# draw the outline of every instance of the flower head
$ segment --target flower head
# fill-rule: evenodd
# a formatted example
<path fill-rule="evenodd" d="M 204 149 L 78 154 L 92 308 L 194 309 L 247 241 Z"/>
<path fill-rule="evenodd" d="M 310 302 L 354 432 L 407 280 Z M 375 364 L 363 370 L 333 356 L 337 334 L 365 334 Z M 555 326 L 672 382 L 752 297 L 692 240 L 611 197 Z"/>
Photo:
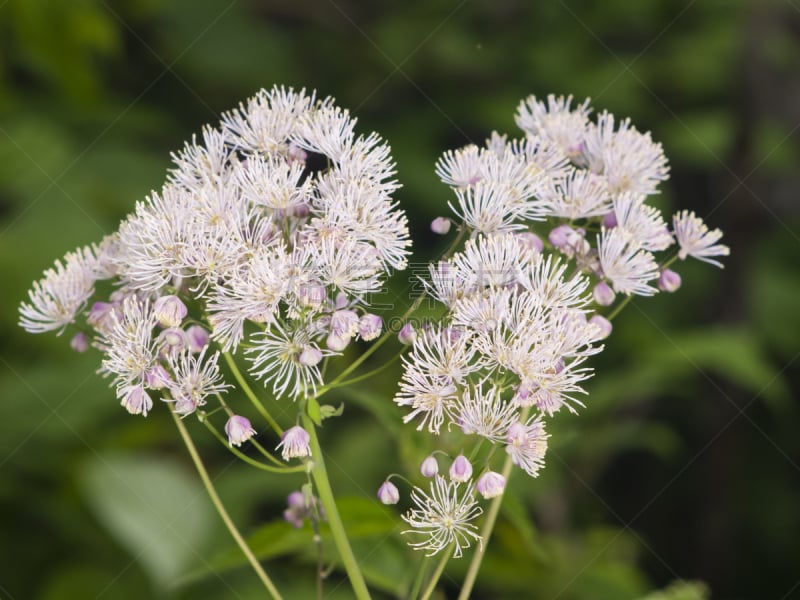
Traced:
<path fill-rule="evenodd" d="M 482 514 L 482 510 L 477 504 L 474 493 L 474 486 L 471 482 L 462 489 L 463 484 L 453 481 L 449 482 L 442 476 L 436 475 L 430 486 L 429 494 L 419 488 L 414 488 L 411 494 L 415 506 L 401 517 L 413 528 L 402 532 L 423 537 L 421 541 L 410 543 L 413 548 L 426 551 L 426 555 L 430 556 L 454 545 L 453 558 L 461 557 L 464 548 L 469 548 L 475 539 L 482 544 L 482 540 L 473 521 Z"/>
<path fill-rule="evenodd" d="M 294 426 L 284 432 L 276 449 L 282 448 L 282 456 L 284 460 L 288 460 L 292 458 L 300 458 L 312 455 L 309 444 L 311 436 L 301 426 Z"/>
<path fill-rule="evenodd" d="M 256 432 L 247 418 L 239 415 L 232 415 L 225 424 L 225 431 L 228 438 L 228 442 L 230 446 L 239 446 L 244 442 L 256 434 Z"/>

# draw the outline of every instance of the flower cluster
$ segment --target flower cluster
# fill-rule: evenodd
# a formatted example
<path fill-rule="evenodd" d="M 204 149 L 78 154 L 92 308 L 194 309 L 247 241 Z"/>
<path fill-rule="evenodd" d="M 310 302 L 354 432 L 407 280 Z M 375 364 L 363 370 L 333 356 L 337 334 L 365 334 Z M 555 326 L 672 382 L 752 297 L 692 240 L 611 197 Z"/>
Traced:
<path fill-rule="evenodd" d="M 564 408 L 573 413 L 582 406 L 583 382 L 594 374 L 585 360 L 603 349 L 599 342 L 611 333 L 611 308 L 618 296 L 651 295 L 659 291 L 676 291 L 681 277 L 667 267 L 675 260 L 690 256 L 720 266 L 712 257 L 728 255 L 728 248 L 718 243 L 721 232 L 709 230 L 695 214 L 683 210 L 674 216 L 671 230 L 658 209 L 646 202 L 669 173 L 661 146 L 634 128 L 627 119 L 619 122 L 606 111 L 592 122 L 588 101 L 573 107 L 571 98 L 550 96 L 545 103 L 531 96 L 520 104 L 516 117 L 525 137 L 514 141 L 495 133 L 482 148 L 474 145 L 445 153 L 436 165 L 436 173 L 455 193 L 450 206 L 468 239 L 461 250 L 430 266 L 425 289 L 444 308 L 444 315 L 404 338 L 414 344 L 403 358 L 403 374 L 394 402 L 408 411 L 404 419 L 437 436 L 453 430 L 502 446 L 512 463 L 534 478 L 543 466 L 547 443 L 545 420 Z M 420 547 L 437 552 L 453 541 L 458 555 L 464 536 L 445 528 L 443 518 L 423 519 L 421 511 L 457 506 L 461 499 L 456 484 L 473 484 L 471 468 L 468 475 L 451 477 L 450 485 L 438 476 L 429 494 L 416 486 L 411 498 L 426 505 L 403 517 L 417 530 L 437 533 Z M 490 469 L 491 451 L 477 486 L 484 498 L 501 493 L 506 480 Z M 440 216 L 430 225 L 434 232 L 446 235 L 451 221 Z M 677 253 L 661 262 L 655 256 L 677 243 Z M 421 471 L 429 477 L 435 470 L 423 463 Z"/>
<path fill-rule="evenodd" d="M 72 324 L 79 329 L 71 345 L 81 351 L 93 345 L 104 353 L 101 370 L 112 377 L 120 403 L 132 413 L 146 415 L 153 405 L 151 393 L 162 389 L 178 414 L 188 415 L 225 389 L 217 364 L 219 353 L 207 350 L 211 338 L 224 352 L 233 351 L 244 341 L 252 375 L 271 385 L 275 396 L 312 394 L 321 381 L 320 364 L 325 357 L 339 353 L 356 337 L 371 341 L 381 333 L 382 319 L 369 311 L 370 294 L 379 291 L 389 270 L 405 268 L 409 242 L 406 218 L 391 196 L 398 187 L 389 148 L 377 134 L 356 135 L 354 119 L 330 99 L 278 87 L 260 93 L 224 116 L 218 128 L 204 127 L 201 140 L 195 138 L 173 157 L 174 165 L 163 188 L 139 202 L 117 231 L 99 243 L 68 254 L 35 283 L 20 311 L 20 325 L 29 332 L 62 331 Z M 253 434 L 249 422 L 233 421 L 228 428 L 229 443 L 237 445 Z M 110 280 L 115 288 L 108 298 L 89 304 L 100 281 Z"/>

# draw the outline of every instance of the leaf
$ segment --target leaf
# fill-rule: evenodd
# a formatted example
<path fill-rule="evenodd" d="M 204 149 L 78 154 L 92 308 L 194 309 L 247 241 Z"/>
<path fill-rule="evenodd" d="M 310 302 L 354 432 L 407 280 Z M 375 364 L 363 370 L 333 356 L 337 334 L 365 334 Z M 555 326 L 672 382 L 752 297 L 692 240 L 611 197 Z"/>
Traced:
<path fill-rule="evenodd" d="M 306 411 L 308 415 L 317 427 L 321 426 L 322 422 L 321 408 L 318 401 L 313 397 L 309 397 L 306 407 Z"/>
<path fill-rule="evenodd" d="M 404 580 L 410 570 L 407 554 L 394 537 L 398 521 L 389 509 L 368 498 L 346 497 L 337 500 L 338 510 L 365 577 L 372 586 L 396 594 L 405 584 Z M 247 543 L 260 561 L 267 561 L 278 557 L 291 555 L 299 557 L 312 565 L 316 560 L 316 550 L 313 528 L 307 523 L 300 529 L 293 528 L 289 523 L 282 520 L 268 523 L 260 527 L 247 538 Z M 244 566 L 247 561 L 238 548 L 232 545 L 228 549 L 207 561 L 202 568 L 185 574 L 181 579 L 182 584 Z M 326 523 L 321 523 L 319 529 L 326 561 L 341 566 L 330 530 Z"/>
<path fill-rule="evenodd" d="M 167 458 L 120 454 L 113 456 L 98 456 L 83 466 L 81 477 L 81 488 L 96 517 L 110 533 L 137 560 L 156 586 L 162 588 L 170 587 L 178 575 L 204 553 L 214 515 L 203 489 L 178 463 Z"/>
<path fill-rule="evenodd" d="M 344 405 L 343 403 L 337 408 L 331 405 L 322 405 L 320 408 L 320 416 L 322 420 L 333 417 L 337 417 L 342 415 L 344 410 Z"/>

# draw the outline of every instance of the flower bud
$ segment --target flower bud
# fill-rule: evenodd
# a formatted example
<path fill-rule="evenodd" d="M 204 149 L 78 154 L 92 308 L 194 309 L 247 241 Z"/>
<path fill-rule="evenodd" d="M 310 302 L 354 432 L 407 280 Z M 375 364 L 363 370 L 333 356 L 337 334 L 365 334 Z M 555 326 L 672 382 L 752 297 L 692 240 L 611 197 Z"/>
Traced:
<path fill-rule="evenodd" d="M 172 354 L 181 350 L 187 346 L 187 339 L 185 334 L 181 329 L 175 328 L 167 328 L 160 333 L 157 339 L 159 350 L 164 354 Z"/>
<path fill-rule="evenodd" d="M 77 332 L 73 337 L 70 342 L 70 346 L 75 352 L 82 353 L 88 350 L 89 346 L 89 339 L 87 335 L 83 332 Z"/>
<path fill-rule="evenodd" d="M 348 346 L 351 341 L 349 337 L 341 337 L 331 333 L 326 340 L 326 344 L 327 348 L 335 352 L 341 352 Z"/>
<path fill-rule="evenodd" d="M 210 337 L 208 331 L 200 325 L 192 325 L 185 330 L 185 336 L 188 348 L 192 353 L 199 353 L 203 348 L 209 344 Z"/>
<path fill-rule="evenodd" d="M 147 416 L 148 411 L 152 409 L 153 403 L 150 397 L 141 385 L 139 385 L 128 389 L 121 399 L 121 405 L 131 414 Z"/>
<path fill-rule="evenodd" d="M 399 490 L 394 484 L 387 480 L 383 482 L 378 491 L 377 494 L 378 499 L 384 504 L 389 505 L 397 504 L 399 500 Z"/>
<path fill-rule="evenodd" d="M 338 337 L 350 339 L 358 333 L 359 329 L 360 320 L 357 313 L 351 310 L 337 310 L 332 315 L 330 319 L 330 334 Z"/>
<path fill-rule="evenodd" d="M 308 367 L 316 366 L 322 360 L 323 356 L 322 352 L 316 346 L 306 345 L 300 354 L 298 360 L 298 364 Z"/>
<path fill-rule="evenodd" d="M 560 225 L 549 231 L 548 240 L 552 246 L 558 249 L 564 249 L 568 244 L 570 239 L 575 235 L 575 231 L 570 227 L 566 225 Z"/>
<path fill-rule="evenodd" d="M 430 223 L 431 231 L 437 234 L 442 235 L 446 235 L 449 231 L 451 227 L 451 220 L 446 217 L 437 217 Z"/>
<path fill-rule="evenodd" d="M 108 331 L 113 327 L 120 315 L 119 307 L 113 303 L 99 302 L 95 302 L 89 311 L 87 318 L 88 323 L 97 330 L 102 332 Z"/>
<path fill-rule="evenodd" d="M 230 446 L 239 446 L 245 441 L 251 438 L 256 432 L 247 418 L 239 415 L 232 415 L 228 420 L 225 426 L 225 430 L 228 440 Z"/>
<path fill-rule="evenodd" d="M 169 386 L 172 381 L 172 378 L 165 368 L 160 364 L 156 364 L 145 372 L 145 383 L 148 388 L 155 390 L 159 390 Z"/>
<path fill-rule="evenodd" d="M 606 282 L 602 281 L 595 285 L 593 292 L 593 296 L 596 303 L 601 306 L 609 306 L 614 302 L 616 294 Z"/>
<path fill-rule="evenodd" d="M 411 323 L 406 323 L 401 329 L 398 334 L 398 339 L 402 345 L 413 345 L 416 339 L 417 335 L 416 331 Z"/>
<path fill-rule="evenodd" d="M 318 308 L 326 301 L 327 295 L 325 287 L 319 282 L 308 282 L 301 285 L 297 292 L 297 296 L 299 303 L 303 306 Z"/>
<path fill-rule="evenodd" d="M 455 482 L 466 482 L 471 478 L 473 471 L 472 465 L 466 457 L 461 453 L 453 462 L 449 470 L 450 479 Z"/>
<path fill-rule="evenodd" d="M 533 251 L 536 253 L 541 253 L 544 248 L 544 244 L 541 238 L 532 232 L 522 232 L 516 235 L 516 238 L 523 247 Z"/>
<path fill-rule="evenodd" d="M 678 273 L 668 269 L 664 269 L 660 275 L 657 284 L 659 290 L 666 292 L 674 292 L 680 288 L 682 281 L 681 277 Z"/>
<path fill-rule="evenodd" d="M 154 314 L 159 324 L 164 327 L 179 327 L 181 323 L 188 313 L 187 307 L 176 295 L 167 295 L 157 298 L 153 305 Z"/>
<path fill-rule="evenodd" d="M 613 327 L 610 321 L 604 317 L 600 315 L 594 315 L 589 319 L 589 323 L 594 324 L 598 328 L 599 332 L 597 339 L 600 340 L 607 338 L 611 334 Z"/>
<path fill-rule="evenodd" d="M 422 462 L 420 466 L 420 471 L 423 476 L 427 478 L 431 478 L 435 476 L 439 471 L 439 467 L 438 463 L 436 459 L 433 455 L 428 455 Z"/>
<path fill-rule="evenodd" d="M 506 480 L 501 474 L 492 471 L 488 471 L 481 475 L 476 484 L 477 491 L 486 499 L 493 498 L 502 494 L 505 488 Z"/>
<path fill-rule="evenodd" d="M 618 224 L 616 214 L 613 210 L 605 215 L 602 220 L 602 226 L 606 229 L 611 229 L 615 228 Z"/>
<path fill-rule="evenodd" d="M 379 316 L 372 314 L 364 314 L 359 321 L 359 336 L 365 341 L 370 341 L 375 339 L 380 336 L 382 329 L 382 320 Z"/>
<path fill-rule="evenodd" d="M 309 445 L 310 437 L 308 433 L 300 426 L 295 426 L 282 433 L 281 441 L 275 449 L 282 448 L 282 458 L 287 461 L 291 458 L 299 458 L 311 455 L 311 450 Z"/>

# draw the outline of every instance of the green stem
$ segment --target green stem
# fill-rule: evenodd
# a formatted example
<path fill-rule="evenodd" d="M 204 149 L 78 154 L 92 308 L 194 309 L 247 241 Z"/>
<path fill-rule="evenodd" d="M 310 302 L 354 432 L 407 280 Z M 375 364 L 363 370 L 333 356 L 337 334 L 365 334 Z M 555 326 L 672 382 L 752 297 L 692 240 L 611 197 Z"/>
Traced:
<path fill-rule="evenodd" d="M 422 595 L 420 600 L 427 600 L 433 593 L 446 565 L 449 560 L 451 555 L 450 551 L 452 547 L 449 547 L 442 551 L 442 557 L 425 590 Z"/>
<path fill-rule="evenodd" d="M 325 465 L 323 454 L 316 432 L 315 425 L 308 415 L 303 412 L 302 417 L 303 426 L 310 436 L 311 460 L 311 472 L 319 498 L 325 510 L 330 530 L 342 561 L 356 596 L 360 600 L 370 600 L 370 595 L 345 531 L 344 526 L 337 508 Z"/>
<path fill-rule="evenodd" d="M 400 357 L 402 353 L 399 353 L 379 367 L 376 368 L 366 373 L 341 382 L 336 385 L 336 387 L 344 387 L 372 377 L 385 369 L 396 361 Z M 326 385 L 330 390 L 332 388 Z"/>
<path fill-rule="evenodd" d="M 420 591 L 426 570 L 428 562 L 426 558 L 422 557 L 415 577 L 411 591 L 408 597 L 409 600 L 416 600 Z"/>
<path fill-rule="evenodd" d="M 482 543 L 475 551 L 473 555 L 464 581 L 459 595 L 457 600 L 468 600 L 477 577 L 487 547 L 496 522 L 505 493 L 505 489 L 504 492 L 493 499 L 487 513 L 486 519 L 481 530 Z M 508 454 L 503 465 L 502 474 L 506 481 L 506 490 L 513 465 L 512 457 Z"/>
<path fill-rule="evenodd" d="M 292 467 L 283 465 L 279 467 L 267 465 L 251 458 L 235 448 L 229 445 L 222 435 L 213 426 L 210 422 L 206 420 L 201 421 L 217 439 L 230 451 L 240 459 L 254 467 L 271 473 L 282 474 L 286 474 L 303 472 L 307 469 L 303 465 Z"/>
<path fill-rule="evenodd" d="M 183 422 L 178 415 L 170 411 L 183 440 L 198 472 L 205 488 L 212 502 L 231 535 L 272 597 L 276 600 L 283 600 L 281 595 L 249 547 L 241 534 L 234 524 L 217 493 L 194 444 Z"/>
<path fill-rule="evenodd" d="M 318 389 L 315 395 L 318 398 L 331 389 L 338 386 L 345 378 L 362 364 L 386 342 L 390 338 L 395 336 L 395 332 L 387 331 L 369 348 L 358 358 L 353 362 L 332 381 Z M 444 253 L 441 260 L 446 260 L 455 249 L 466 232 L 466 227 L 462 226 L 459 230 L 458 234 L 451 244 Z M 427 293 L 423 291 L 401 317 L 401 320 L 405 320 L 419 308 Z"/>
<path fill-rule="evenodd" d="M 223 355 L 227 363 L 239 385 L 256 409 L 268 423 L 278 436 L 282 436 L 283 430 L 265 408 L 248 384 L 229 352 L 224 352 Z"/>
<path fill-rule="evenodd" d="M 480 569 L 484 555 L 494 528 L 508 485 L 513 465 L 512 455 L 508 454 L 505 459 L 501 473 L 506 481 L 506 486 L 503 492 L 492 500 L 480 533 L 482 542 L 473 554 L 458 600 L 468 600 Z M 528 407 L 522 410 L 519 421 L 525 423 L 532 408 Z"/>

